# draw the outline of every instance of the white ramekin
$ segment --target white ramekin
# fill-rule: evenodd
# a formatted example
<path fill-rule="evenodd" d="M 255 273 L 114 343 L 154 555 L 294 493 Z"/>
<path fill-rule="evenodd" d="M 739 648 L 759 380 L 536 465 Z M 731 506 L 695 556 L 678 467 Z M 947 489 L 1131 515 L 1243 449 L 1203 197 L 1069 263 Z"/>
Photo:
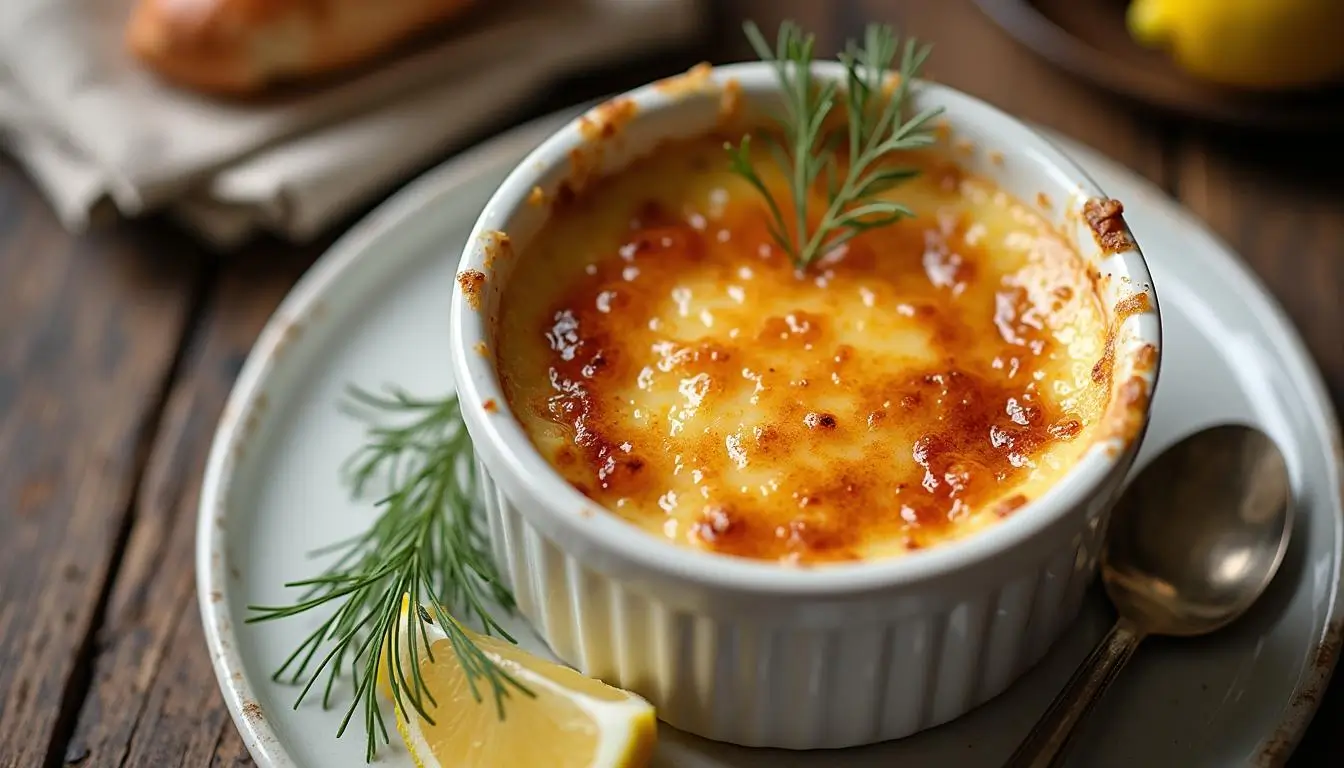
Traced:
<path fill-rule="evenodd" d="M 751 63 L 700 71 L 633 91 L 562 128 L 524 160 L 487 203 L 462 257 L 459 276 L 472 272 L 470 301 L 459 289 L 452 300 L 451 356 L 466 424 L 475 443 L 494 552 L 522 610 L 559 656 L 587 673 L 647 696 L 667 723 L 703 737 L 746 745 L 803 749 L 845 747 L 901 737 L 957 717 L 1002 691 L 1043 655 L 1076 613 L 1092 574 L 1108 514 L 1147 422 L 1160 344 L 1160 325 L 1148 271 L 1137 248 L 1107 253 L 1080 214 L 1086 200 L 1105 196 L 1085 173 L 1039 134 L 985 103 L 937 84 L 919 83 L 913 91 L 916 106 L 943 105 L 951 139 L 968 169 L 988 176 L 1023 201 L 1054 200 L 1042 213 L 1074 236 L 1108 308 L 1136 292 L 1147 292 L 1152 309 L 1118 323 L 1110 414 L 1116 428 L 1046 493 L 982 533 L 900 558 L 817 568 L 793 568 L 694 551 L 650 535 L 600 509 L 561 478 L 532 446 L 501 393 L 493 356 L 502 290 L 549 212 L 535 203 L 535 186 L 550 200 L 559 188 L 618 170 L 668 139 L 697 136 L 718 128 L 735 101 L 752 113 L 778 96 L 774 72 L 764 64 Z M 840 76 L 838 63 L 817 63 L 819 76 Z M 501 253 L 497 231 L 507 232 L 513 254 Z"/>

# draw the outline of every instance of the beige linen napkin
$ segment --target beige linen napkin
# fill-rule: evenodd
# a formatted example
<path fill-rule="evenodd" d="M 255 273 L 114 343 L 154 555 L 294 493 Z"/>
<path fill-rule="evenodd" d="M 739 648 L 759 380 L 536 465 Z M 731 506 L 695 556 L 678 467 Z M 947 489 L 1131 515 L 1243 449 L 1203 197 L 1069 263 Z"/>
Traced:
<path fill-rule="evenodd" d="M 266 103 L 248 104 L 211 99 L 160 83 L 124 52 L 122 30 L 133 0 L 1 0 L 0 5 L 0 140 L 27 168 L 68 228 L 80 231 L 105 203 L 127 217 L 167 207 L 215 244 L 226 248 L 262 228 L 299 242 L 313 236 L 338 217 L 367 202 L 385 186 L 496 119 L 565 72 L 684 41 L 699 29 L 702 8 L 699 0 L 550 0 L 508 3 L 440 43 L 317 91 Z"/>

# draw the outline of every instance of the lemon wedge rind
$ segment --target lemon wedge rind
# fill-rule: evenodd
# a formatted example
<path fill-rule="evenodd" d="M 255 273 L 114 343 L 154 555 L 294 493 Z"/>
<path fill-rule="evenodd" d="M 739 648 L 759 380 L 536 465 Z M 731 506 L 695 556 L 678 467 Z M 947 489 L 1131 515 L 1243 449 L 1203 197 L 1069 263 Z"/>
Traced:
<path fill-rule="evenodd" d="M 602 698 L 589 695 L 538 671 L 534 666 L 553 666 L 550 662 L 531 656 L 521 649 L 497 638 L 477 636 L 473 632 L 472 637 L 490 658 L 536 696 L 514 691 L 506 701 L 506 713 L 520 707 L 544 706 L 550 696 L 573 704 L 590 721 L 599 736 L 587 768 L 635 768 L 648 765 L 656 738 L 656 718 L 654 708 L 644 699 L 634 694 L 605 687 L 614 695 Z M 421 718 L 413 710 L 406 714 L 396 711 L 396 726 L 417 768 L 445 768 L 425 738 Z M 447 639 L 447 635 L 436 622 L 423 625 L 430 646 Z M 414 630 L 408 619 L 415 613 L 403 608 L 401 637 Z M 494 708 L 494 702 L 488 700 L 480 702 L 467 702 L 464 706 L 481 706 Z M 443 663 L 456 664 L 456 659 L 450 655 Z M 396 649 L 405 658 L 406 648 Z"/>

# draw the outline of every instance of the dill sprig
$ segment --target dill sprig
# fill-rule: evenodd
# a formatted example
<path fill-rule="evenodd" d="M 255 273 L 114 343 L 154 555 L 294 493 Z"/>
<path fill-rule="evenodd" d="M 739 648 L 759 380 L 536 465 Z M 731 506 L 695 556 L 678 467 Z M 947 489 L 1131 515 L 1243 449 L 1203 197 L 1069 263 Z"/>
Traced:
<path fill-rule="evenodd" d="M 476 620 L 486 632 L 513 640 L 490 614 L 490 602 L 512 611 L 514 602 L 490 557 L 487 533 L 481 528 L 473 508 L 476 478 L 472 447 L 455 397 L 421 400 L 393 388 L 384 397 L 351 388 L 346 410 L 366 423 L 366 441 L 344 466 L 354 494 L 361 497 L 378 477 L 386 480 L 391 491 L 383 498 L 377 518 L 365 532 L 313 554 L 339 556 L 317 576 L 285 585 L 306 590 L 292 605 L 252 607 L 248 623 L 288 618 L 326 607 L 335 608 L 275 672 L 274 680 L 305 685 L 293 705 L 297 708 L 321 680 L 323 708 L 330 706 L 336 682 L 349 678 L 355 693 L 336 734 L 340 738 L 361 706 L 367 740 L 366 759 L 374 759 L 378 739 L 390 743 L 378 696 L 379 667 L 386 662 L 386 679 L 397 714 L 406 719 L 412 711 L 432 724 L 435 702 L 420 673 L 421 653 L 433 661 L 425 623 L 436 622 L 443 630 L 478 703 L 491 694 L 500 719 L 505 716 L 505 701 L 515 692 L 532 695 L 527 688 L 487 657 L 442 605 L 453 605 L 466 621 Z M 408 600 L 419 621 L 402 619 L 403 602 Z M 376 415 L 395 417 L 396 425 L 380 424 Z"/>
<path fill-rule="evenodd" d="M 915 214 L 903 204 L 876 196 L 919 173 L 917 169 L 884 165 L 881 161 L 893 152 L 930 146 L 935 138 L 925 128 L 942 108 L 929 108 L 905 120 L 905 106 L 910 88 L 931 49 L 908 38 L 902 46 L 889 25 L 868 24 L 862 48 L 850 40 L 839 58 L 845 70 L 843 94 L 836 81 L 815 79 L 812 72 L 815 38 L 790 21 L 781 24 L 773 51 L 754 23 L 747 21 L 744 31 L 761 60 L 773 63 L 782 89 L 783 109 L 775 116 L 782 136 L 766 135 L 772 157 L 788 178 L 792 223 L 751 163 L 750 135 L 745 135 L 736 147 L 729 145 L 731 167 L 763 195 L 771 215 L 770 234 L 800 270 L 864 232 Z M 825 208 L 816 227 L 811 227 L 809 202 L 818 179 L 824 184 Z M 832 127 L 827 118 L 839 100 L 847 118 L 842 126 Z M 899 50 L 899 78 L 888 94 L 887 77 Z"/>

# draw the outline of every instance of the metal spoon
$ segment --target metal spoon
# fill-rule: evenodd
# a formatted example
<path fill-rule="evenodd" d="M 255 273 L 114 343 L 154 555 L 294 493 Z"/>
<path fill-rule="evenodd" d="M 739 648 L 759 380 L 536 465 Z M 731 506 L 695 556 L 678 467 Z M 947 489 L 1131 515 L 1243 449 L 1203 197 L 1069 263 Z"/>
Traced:
<path fill-rule="evenodd" d="M 1219 426 L 1191 435 L 1156 458 L 1127 488 L 1114 510 L 1101 556 L 1101 572 L 1105 590 L 1120 615 L 1115 625 L 1076 672 L 1007 763 L 1007 768 L 1044 768 L 1062 765 L 1072 734 L 1148 635 L 1195 636 L 1217 631 L 1243 614 L 1262 594 L 1283 560 L 1291 534 L 1293 511 L 1288 471 L 1284 459 L 1272 440 L 1259 431 L 1244 426 Z"/>

